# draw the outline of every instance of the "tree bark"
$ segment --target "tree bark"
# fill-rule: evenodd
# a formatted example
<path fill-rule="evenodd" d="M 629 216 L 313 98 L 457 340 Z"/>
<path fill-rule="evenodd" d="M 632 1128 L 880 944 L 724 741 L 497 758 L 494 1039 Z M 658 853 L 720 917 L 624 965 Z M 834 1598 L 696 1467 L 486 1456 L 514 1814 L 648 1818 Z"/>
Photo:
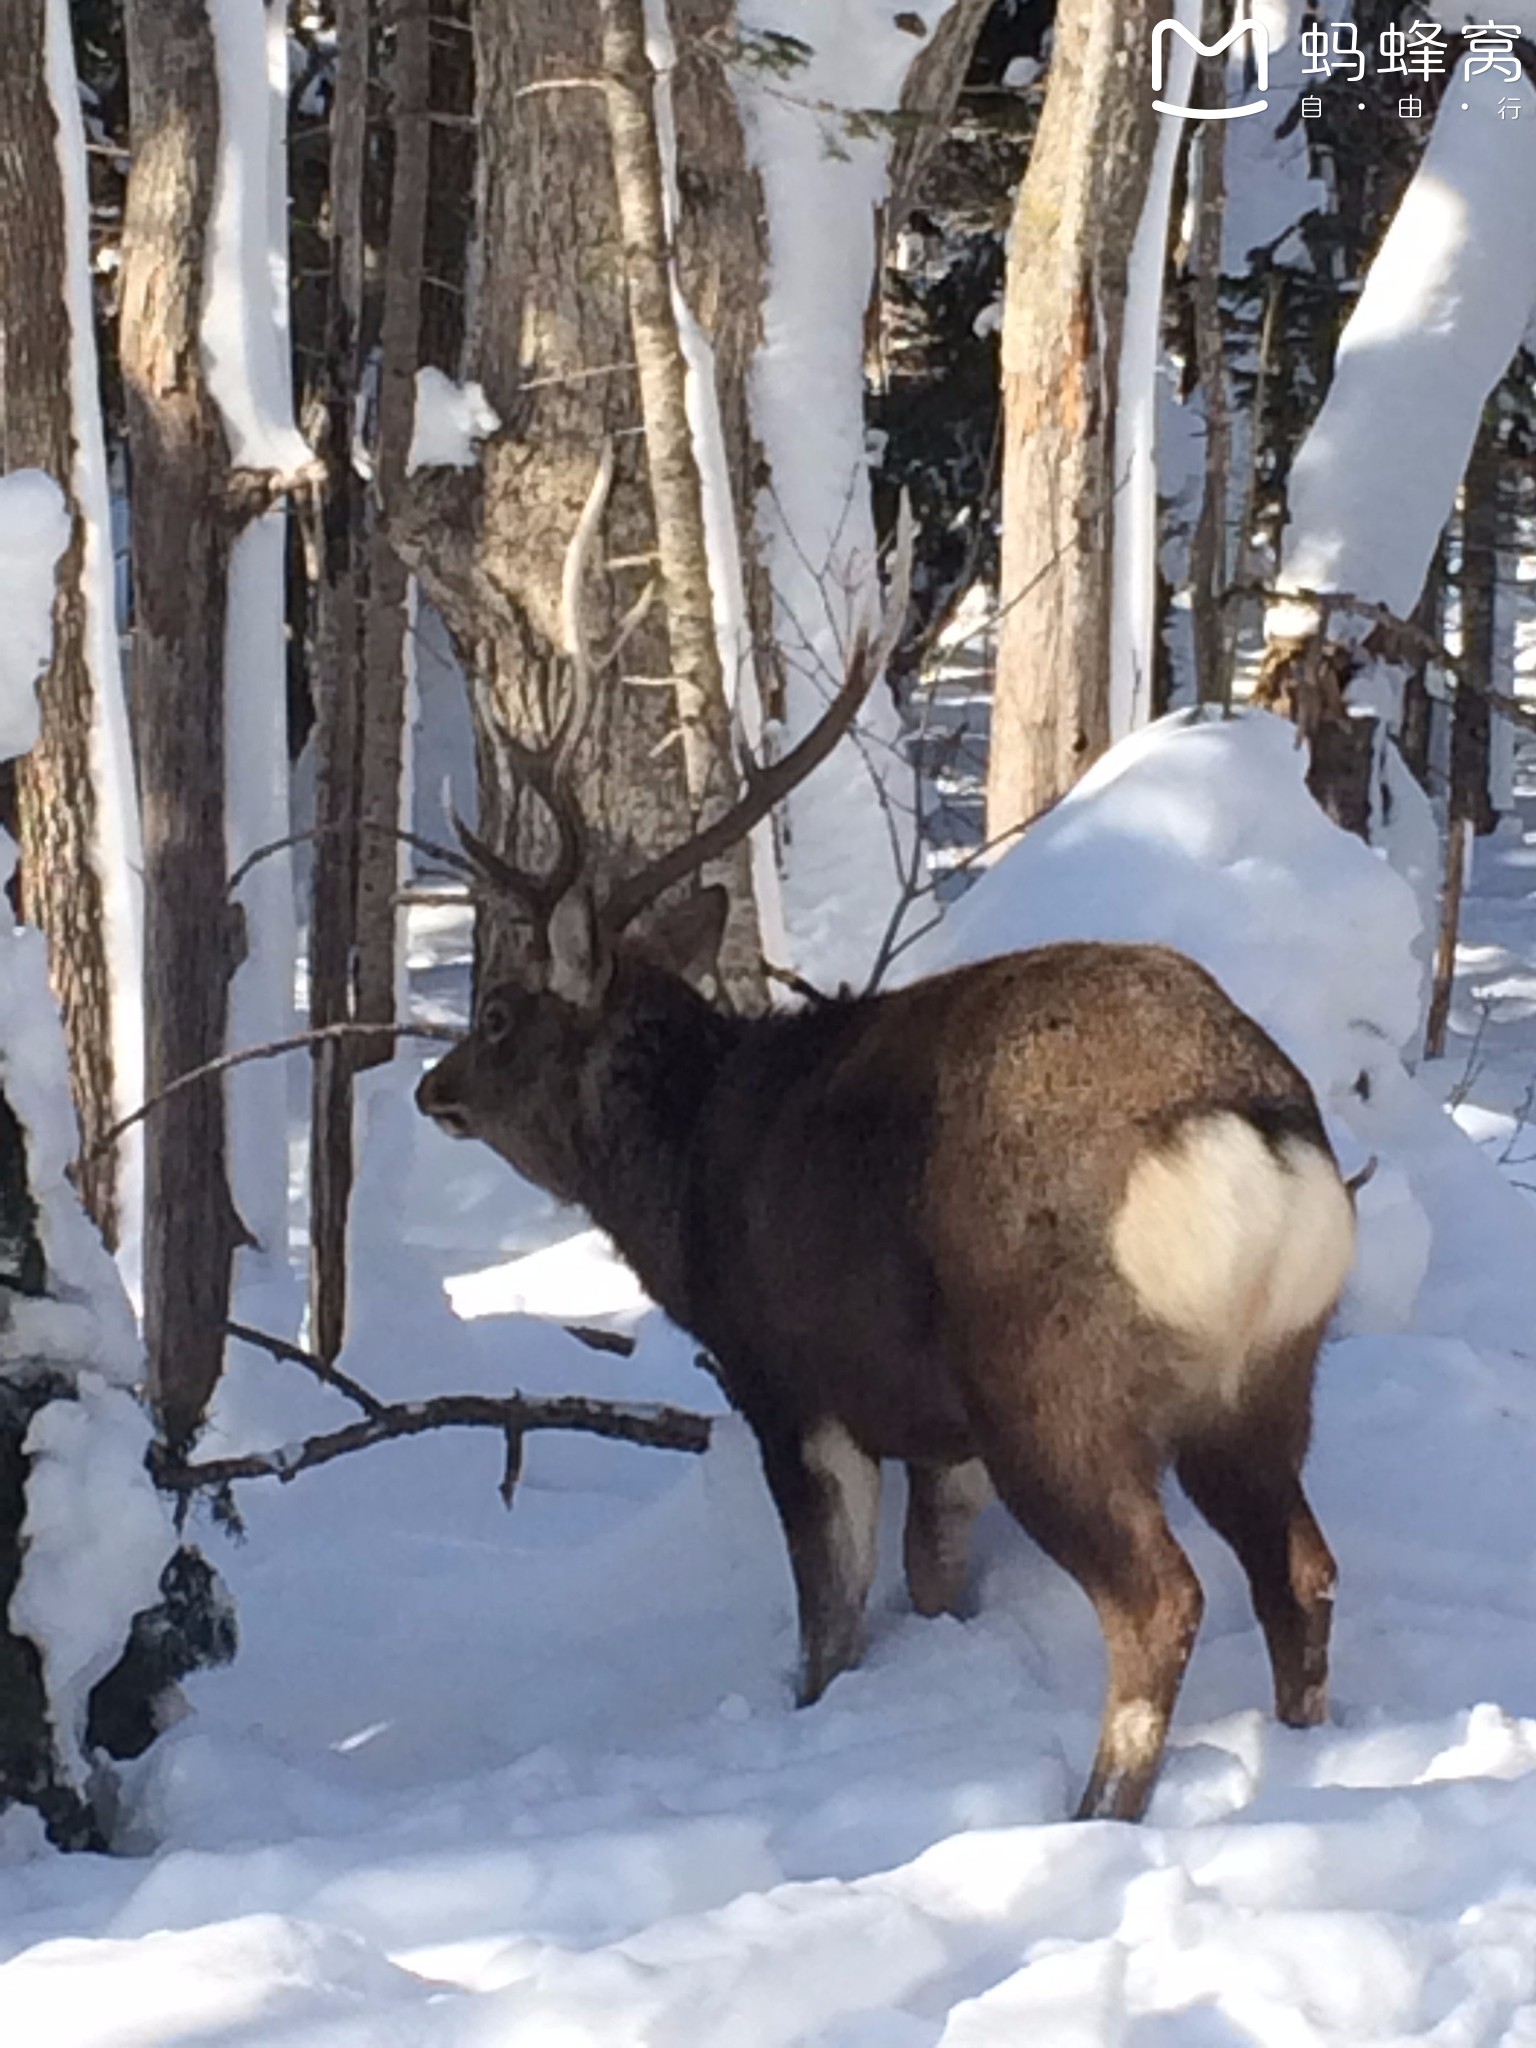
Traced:
<path fill-rule="evenodd" d="M 22 915 L 48 935 L 51 984 L 61 1004 L 81 1146 L 78 1170 L 81 1198 L 110 1246 L 116 1244 L 117 1155 L 97 1143 L 117 1119 L 113 1049 L 113 990 L 102 882 L 93 735 L 99 710 L 88 648 L 88 613 L 84 585 L 85 519 L 74 493 L 73 340 L 66 292 L 68 253 L 57 122 L 47 82 L 47 0 L 0 0 L 0 300 L 0 471 L 34 466 L 54 477 L 69 501 L 73 537 L 58 572 L 52 660 L 37 682 L 41 728 L 36 746 L 17 766 Z"/>
<path fill-rule="evenodd" d="M 709 823 L 737 794 L 730 717 L 711 580 L 703 485 L 687 406 L 687 370 L 675 307 L 665 181 L 656 118 L 656 81 L 647 52 L 644 0 L 600 0 L 605 92 L 648 476 L 687 800 L 696 823 Z M 739 1005 L 761 1009 L 766 999 L 752 889 L 749 845 L 742 841 L 719 866 L 731 890 L 733 917 L 722 948 L 721 974 Z"/>
<path fill-rule="evenodd" d="M 125 10 L 133 145 L 123 239 L 121 353 L 132 464 L 133 686 L 144 831 L 146 1084 L 149 1094 L 222 1053 L 238 933 L 225 894 L 224 647 L 227 573 L 234 531 L 225 440 L 203 373 L 199 327 L 219 128 L 219 102 L 212 32 L 203 0 L 129 0 Z M 213 1078 L 178 1092 L 150 1120 L 147 1128 L 144 1305 L 151 1392 L 167 1440 L 183 1448 L 199 1427 L 221 1369 L 233 1252 L 243 1235 L 228 1191 L 223 1084 Z"/>
<path fill-rule="evenodd" d="M 605 440 L 615 445 L 615 477 L 585 593 L 587 633 L 600 654 L 630 621 L 621 656 L 605 673 L 574 768 L 599 887 L 689 834 L 693 820 L 671 682 L 675 666 L 662 605 L 636 608 L 662 574 L 605 96 L 599 12 L 551 0 L 491 0 L 476 13 L 479 273 L 495 285 L 477 293 L 467 363 L 504 425 L 485 442 L 477 471 L 419 471 L 391 509 L 393 536 L 448 626 L 472 683 L 481 770 L 481 831 L 502 853 L 538 866 L 547 828 L 503 776 L 496 737 L 504 731 L 535 745 L 548 735 L 570 681 L 561 613 L 564 563 Z M 680 61 L 672 82 L 683 167 L 676 241 L 682 288 L 713 352 L 730 472 L 738 487 L 750 468 L 745 379 L 761 306 L 760 209 L 728 83 L 701 39 L 731 13 L 723 0 L 684 0 L 673 9 Z M 744 559 L 751 560 L 749 526 L 735 507 Z M 493 952 L 516 938 L 491 934 Z"/>
<path fill-rule="evenodd" d="M 1058 12 L 1047 101 L 1014 213 L 1002 335 L 1004 454 L 1001 616 L 988 797 L 988 832 L 991 837 L 1026 822 L 1063 794 L 1109 744 L 1110 631 L 1115 489 L 1115 401 L 1130 253 L 1145 199 L 1156 131 L 1142 62 L 1157 10 L 1146 0 L 1064 0 Z"/>
<path fill-rule="evenodd" d="M 1451 713 L 1450 774 L 1446 813 L 1446 844 L 1440 918 L 1426 1027 L 1425 1056 L 1432 1059 L 1444 1054 L 1454 982 L 1461 910 L 1475 836 L 1493 831 L 1499 822 L 1489 792 L 1490 708 L 1487 692 L 1493 685 L 1495 650 L 1498 520 L 1499 440 L 1493 416 L 1486 412 L 1465 471 L 1461 514 L 1461 667 Z"/>
<path fill-rule="evenodd" d="M 916 57 L 903 84 L 900 121 L 891 152 L 886 213 L 888 222 L 899 228 L 905 221 L 933 152 L 945 138 L 974 53 L 978 36 L 993 0 L 954 0 Z"/>
<path fill-rule="evenodd" d="M 394 833 L 399 821 L 404 719 L 409 576 L 378 517 L 369 526 L 358 803 L 363 827 L 356 852 L 355 1013 L 360 1021 L 391 1022 L 395 1014 L 400 848 Z M 420 356 L 423 257 L 428 201 L 431 122 L 431 0 L 393 0 L 394 42 L 388 82 L 393 158 L 383 275 L 374 471 L 383 502 L 397 498 L 404 480 L 415 418 L 415 378 Z M 377 1050 L 352 1055 L 359 1068 L 391 1057 L 382 1040 Z"/>
<path fill-rule="evenodd" d="M 1487 693 L 1495 683 L 1500 444 L 1496 427 L 1486 414 L 1468 461 L 1462 496 L 1460 593 L 1462 679 L 1455 696 L 1451 727 L 1449 817 L 1468 821 L 1478 837 L 1494 831 L 1499 820 L 1490 797 L 1490 711 Z"/>
<path fill-rule="evenodd" d="M 336 77 L 330 124 L 330 261 L 325 366 L 320 391 L 326 483 L 317 511 L 316 663 L 314 680 L 315 840 L 309 927 L 309 1012 L 312 1025 L 329 1028 L 350 1018 L 359 861 L 367 567 L 363 496 L 353 451 L 361 380 L 366 246 L 363 211 L 371 0 L 338 0 Z M 347 1300 L 347 1227 L 353 1176 L 353 1055 L 334 1038 L 316 1048 L 311 1071 L 309 1306 L 313 1348 L 329 1362 L 339 1353 L 344 1338 Z"/>
<path fill-rule="evenodd" d="M 1434 701 L 1427 684 L 1428 652 L 1421 642 L 1413 654 L 1411 667 L 1404 683 L 1398 745 L 1406 765 L 1426 793 L 1430 786 L 1430 763 Z M 1427 573 L 1424 589 L 1411 621 L 1419 634 L 1436 643 L 1440 641 L 1440 604 L 1443 585 L 1443 547 L 1438 549 Z"/>
<path fill-rule="evenodd" d="M 1194 302 L 1195 342 L 1204 420 L 1204 480 L 1200 513 L 1191 543 L 1190 580 L 1198 701 L 1230 706 L 1232 681 L 1228 667 L 1225 601 L 1227 586 L 1227 512 L 1231 438 L 1220 293 L 1225 201 L 1225 121 L 1214 118 L 1202 124 L 1197 135 L 1198 165 L 1194 197 L 1196 213 Z M 1225 105 L 1225 59 L 1204 58 L 1199 69 L 1202 104 L 1218 108 Z M 1201 34 L 1208 43 L 1222 34 L 1226 10 L 1219 0 L 1205 0 Z"/>

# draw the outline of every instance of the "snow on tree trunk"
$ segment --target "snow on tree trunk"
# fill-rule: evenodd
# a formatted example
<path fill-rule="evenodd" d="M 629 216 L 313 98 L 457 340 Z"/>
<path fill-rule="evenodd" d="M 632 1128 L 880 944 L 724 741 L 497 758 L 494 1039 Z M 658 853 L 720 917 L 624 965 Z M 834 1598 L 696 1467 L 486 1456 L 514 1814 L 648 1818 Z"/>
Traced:
<path fill-rule="evenodd" d="M 102 1845 L 102 1828 L 91 1806 L 85 1754 L 93 1689 L 119 1665 L 137 1618 L 154 1608 L 175 1542 L 170 1520 L 144 1469 L 150 1422 L 130 1390 L 142 1366 L 133 1320 L 119 1277 L 66 1177 L 76 1145 L 65 1040 L 48 981 L 43 934 L 17 926 L 0 890 L 0 1464 L 0 1807 L 18 1798 L 38 1808 L 53 1838 L 64 1846 Z M 78 518 L 58 485 L 37 469 L 0 476 L 0 759 L 26 751 L 40 728 L 33 683 L 49 669 L 56 570 L 78 547 Z M 0 833 L 0 869 L 7 880 L 15 860 L 15 843 Z"/>
<path fill-rule="evenodd" d="M 928 0 L 904 11 L 870 0 L 810 9 L 794 0 L 743 0 L 737 18 L 748 48 L 733 77 L 766 213 L 768 270 L 761 339 L 751 370 L 752 421 L 764 472 L 755 508 L 772 599 L 779 674 L 770 707 L 781 720 L 782 745 L 793 744 L 823 710 L 855 622 L 874 597 L 877 569 L 864 417 L 864 347 L 894 156 L 904 182 L 951 110 L 986 5 L 969 0 Z M 795 966 L 821 984 L 863 979 L 896 899 L 912 828 L 913 772 L 897 750 L 899 719 L 889 698 L 876 694 L 856 733 L 789 799 L 780 822 L 784 915 Z M 768 62 L 776 36 L 787 63 Z"/>
<path fill-rule="evenodd" d="M 1064 0 L 1058 12 L 1048 95 L 1013 220 L 1003 332 L 1004 476 L 999 640 L 988 795 L 988 830 L 992 835 L 1024 823 L 1062 795 L 1109 744 L 1115 531 L 1125 455 L 1117 414 L 1130 261 L 1139 225 L 1145 217 L 1156 133 L 1146 62 L 1152 25 L 1164 10 L 1144 0 Z"/>
<path fill-rule="evenodd" d="M 1313 428 L 1291 467 L 1279 583 L 1283 596 L 1268 610 L 1262 699 L 1291 705 L 1314 740 L 1312 787 L 1333 814 L 1388 823 L 1373 834 L 1410 878 L 1420 883 L 1428 807 L 1381 737 L 1398 724 L 1406 663 L 1361 652 L 1381 608 L 1404 621 L 1413 613 L 1476 437 L 1485 402 L 1521 341 L 1536 300 L 1536 89 L 1488 70 L 1466 79 L 1460 66 L 1446 89 L 1429 143 L 1383 240 L 1339 343 L 1332 382 Z M 1501 119 L 1500 102 L 1516 107 L 1515 119 Z"/>
<path fill-rule="evenodd" d="M 1157 124 L 1146 190 L 1127 266 L 1124 315 L 1114 410 L 1115 455 L 1110 646 L 1109 727 L 1116 741 L 1152 716 L 1158 616 L 1157 583 L 1159 536 L 1157 457 L 1158 376 L 1170 207 L 1184 122 L 1165 116 Z M 1222 216 L 1220 171 L 1226 124 L 1206 123 L 1197 140 L 1201 170 L 1200 228 L 1206 233 L 1198 251 L 1212 311 L 1204 332 L 1216 348 L 1201 358 L 1202 398 L 1206 417 L 1208 479 L 1214 459 L 1210 430 L 1218 415 L 1210 395 L 1220 389 L 1220 328 L 1216 315 Z M 1194 64 L 1192 47 L 1177 36 L 1169 38 L 1164 97 L 1173 105 L 1190 104 Z M 1193 33 L 1201 29 L 1201 0 L 1180 0 L 1168 12 Z M 1225 449 L 1214 468 L 1225 486 Z M 1213 13 L 1213 0 L 1206 0 L 1205 15 Z"/>
<path fill-rule="evenodd" d="M 1283 589 L 1353 594 L 1405 618 L 1412 613 L 1473 446 L 1485 402 L 1506 369 L 1536 309 L 1536 88 L 1486 72 L 1466 79 L 1451 79 L 1425 153 L 1384 238 L 1337 348 L 1333 381 L 1311 432 L 1291 467 L 1280 580 Z M 1293 631 L 1296 615 L 1288 605 L 1270 631 Z M 1518 118 L 1501 120 L 1497 106 L 1504 98 L 1518 104 Z"/>
<path fill-rule="evenodd" d="M 59 584 L 52 658 L 40 682 L 40 736 L 17 770 L 26 917 L 47 933 L 51 978 L 62 1007 L 81 1145 L 79 1183 L 86 1205 L 132 1276 L 137 1267 L 142 1149 L 137 1131 L 115 1148 L 100 1148 L 101 1137 L 142 1097 L 136 814 L 115 622 L 108 502 L 91 305 L 83 137 L 67 13 L 62 0 L 2 0 L 0 41 L 7 53 L 0 91 L 0 467 L 40 466 L 69 492 L 72 532 Z"/>
<path fill-rule="evenodd" d="M 293 477 L 308 469 L 312 454 L 293 423 L 288 358 L 286 119 L 288 74 L 285 7 L 280 0 L 210 0 L 217 72 L 219 137 L 200 334 L 209 387 L 236 469 Z M 224 638 L 225 839 L 227 872 L 290 834 L 285 617 L 286 510 L 281 504 L 250 520 L 232 547 Z M 226 1081 L 231 1187 L 235 1205 L 269 1279 L 286 1274 L 288 1210 L 287 1072 L 279 1062 L 255 1062 L 234 1071 Z M 292 1032 L 296 929 L 291 857 L 282 851 L 255 864 L 238 890 L 244 947 L 229 986 L 229 1038 L 236 1047 L 267 1042 Z"/>

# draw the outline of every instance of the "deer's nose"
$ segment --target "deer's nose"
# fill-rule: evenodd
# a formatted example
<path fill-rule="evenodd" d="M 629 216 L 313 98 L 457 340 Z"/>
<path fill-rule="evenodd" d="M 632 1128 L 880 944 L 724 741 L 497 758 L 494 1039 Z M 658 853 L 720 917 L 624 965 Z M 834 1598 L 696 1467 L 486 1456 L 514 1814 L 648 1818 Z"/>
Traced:
<path fill-rule="evenodd" d="M 450 1099 L 443 1099 L 437 1070 L 425 1074 L 418 1085 L 415 1098 L 418 1110 L 434 1121 L 447 1135 L 457 1138 L 468 1138 L 471 1134 L 467 1112 L 462 1105 Z"/>

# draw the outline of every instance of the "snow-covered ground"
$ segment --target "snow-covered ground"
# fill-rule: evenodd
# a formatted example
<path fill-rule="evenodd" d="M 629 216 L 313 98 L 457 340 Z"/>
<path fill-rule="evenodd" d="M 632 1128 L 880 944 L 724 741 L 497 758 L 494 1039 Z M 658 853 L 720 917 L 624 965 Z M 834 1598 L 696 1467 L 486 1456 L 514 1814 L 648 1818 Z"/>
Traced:
<path fill-rule="evenodd" d="M 1514 1180 L 1536 1136 L 1515 1129 L 1536 1061 L 1536 809 L 1479 856 L 1453 1053 L 1423 1086 L 1402 1074 L 1393 1049 L 1413 1031 L 1407 888 L 1306 804 L 1286 730 L 1253 720 L 1139 736 L 981 882 L 913 966 L 1060 931 L 1159 933 L 1202 955 L 1309 1064 L 1347 1145 L 1381 1158 L 1362 1210 L 1368 1273 L 1323 1361 L 1310 1489 L 1341 1566 L 1332 1726 L 1300 1734 L 1269 1720 L 1262 1649 L 1234 1562 L 1186 1508 L 1176 1513 L 1210 1601 L 1148 1824 L 1067 1824 L 1095 1735 L 1102 1653 L 1087 1603 L 996 1508 L 979 1524 L 975 1617 L 926 1623 L 903 1611 L 888 1539 L 869 1661 L 805 1713 L 792 1710 L 790 1581 L 749 1440 L 728 1420 L 703 1459 L 541 1436 L 510 1515 L 499 1503 L 500 1444 L 474 1436 L 425 1438 L 242 1493 L 244 1545 L 204 1532 L 241 1608 L 241 1658 L 191 1686 L 193 1713 L 126 1777 L 119 1858 L 57 1857 L 14 1812 L 0 1829 L 0 2041 L 23 2048 L 522 2048 L 979 2048 L 1420 2042 L 1536 2044 L 1536 1225 Z M 384 1394 L 521 1385 L 715 1402 L 686 1341 L 645 1311 L 603 1250 L 477 1148 L 450 1146 L 411 1111 L 404 1067 L 369 1078 L 357 1321 L 346 1363 Z M 267 1360 L 239 1354 L 222 1394 L 217 1447 L 286 1441 L 342 1417 L 330 1396 Z M 463 935 L 443 912 L 417 925 L 419 983 L 442 1000 Z M 566 1318 L 632 1329 L 633 1358 L 596 1353 L 564 1333 Z M 1464 1080 L 1463 1141 L 1430 1099 Z"/>

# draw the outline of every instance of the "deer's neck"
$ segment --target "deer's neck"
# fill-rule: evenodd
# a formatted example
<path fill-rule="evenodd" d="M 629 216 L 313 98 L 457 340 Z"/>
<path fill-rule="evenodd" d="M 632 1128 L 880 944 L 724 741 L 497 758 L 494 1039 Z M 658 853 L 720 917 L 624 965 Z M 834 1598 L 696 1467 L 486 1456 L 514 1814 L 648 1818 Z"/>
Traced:
<path fill-rule="evenodd" d="M 582 1201 L 597 1224 L 609 1233 L 653 1299 L 677 1322 L 690 1327 L 693 1313 L 686 1282 L 689 1191 L 701 1121 L 716 1082 L 749 1024 L 718 1014 L 686 984 L 669 976 L 647 973 L 638 977 L 610 1028 L 601 1032 L 590 1046 L 581 1081 Z"/>

